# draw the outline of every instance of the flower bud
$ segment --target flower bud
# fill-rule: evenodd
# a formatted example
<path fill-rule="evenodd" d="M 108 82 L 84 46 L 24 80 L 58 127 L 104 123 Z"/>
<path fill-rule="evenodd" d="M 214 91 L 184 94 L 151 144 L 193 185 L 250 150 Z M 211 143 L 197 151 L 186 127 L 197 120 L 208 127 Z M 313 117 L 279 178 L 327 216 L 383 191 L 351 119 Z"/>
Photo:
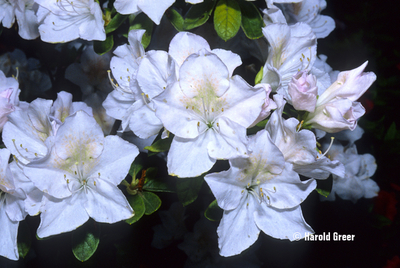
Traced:
<path fill-rule="evenodd" d="M 297 73 L 292 77 L 291 81 L 288 86 L 288 92 L 291 98 L 292 104 L 296 110 L 302 110 L 310 112 L 314 112 L 317 100 L 317 80 L 315 76 L 311 74 L 308 74 L 308 70 L 304 70 Z"/>

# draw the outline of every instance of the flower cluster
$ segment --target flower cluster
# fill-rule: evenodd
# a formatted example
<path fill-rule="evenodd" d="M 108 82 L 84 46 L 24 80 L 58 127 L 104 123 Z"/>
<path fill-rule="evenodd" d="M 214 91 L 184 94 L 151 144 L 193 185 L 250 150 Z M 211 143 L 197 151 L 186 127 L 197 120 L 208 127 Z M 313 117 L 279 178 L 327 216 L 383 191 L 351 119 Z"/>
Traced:
<path fill-rule="evenodd" d="M 171 36 L 168 50 L 146 50 L 144 44 L 149 31 L 132 26 L 127 36 L 128 42 L 103 55 L 95 54 L 97 43 L 71 43 L 83 50 L 79 63 L 75 63 L 66 68 L 65 77 L 81 88 L 84 102 L 73 102 L 71 93 L 60 91 L 55 101 L 38 98 L 30 103 L 19 101 L 19 77 L 8 77 L 0 70 L 0 130 L 5 148 L 0 150 L 0 255 L 18 260 L 17 237 L 18 224 L 28 215 L 41 215 L 37 235 L 41 238 L 75 230 L 90 218 L 108 224 L 135 217 L 134 205 L 118 187 L 121 182 L 128 187 L 127 194 L 135 196 L 144 191 L 144 184 L 150 181 L 145 170 L 140 180 L 133 179 L 134 187 L 124 180 L 139 152 L 164 152 L 168 174 L 186 180 L 205 179 L 223 214 L 217 230 L 220 256 L 238 255 L 255 243 L 261 231 L 274 238 L 296 240 L 313 231 L 303 217 L 301 204 L 317 187 L 317 181 L 333 177 L 333 185 L 327 200 L 334 200 L 336 195 L 354 202 L 361 197 L 373 198 L 380 189 L 371 178 L 377 166 L 371 154 L 358 155 L 354 142 L 361 137 L 362 131 L 356 123 L 366 111 L 358 100 L 377 78 L 373 72 L 364 72 L 367 62 L 352 70 L 334 73 L 323 55 L 317 55 L 317 39 L 326 37 L 334 28 L 333 19 L 320 14 L 327 4 L 322 0 L 277 1 L 267 0 L 264 5 L 261 34 L 270 45 L 260 46 L 254 42 L 249 45 L 254 55 L 261 55 L 262 66 L 253 86 L 238 73 L 243 59 L 227 47 L 214 49 L 204 37 L 187 31 L 181 31 Z M 156 24 L 160 24 L 164 13 L 176 1 L 116 0 L 102 6 L 95 0 L 65 0 L 1 1 L 0 22 L 10 28 L 16 15 L 21 36 L 26 39 L 40 37 L 44 42 L 59 43 L 79 39 L 109 42 L 109 33 L 126 19 L 133 21 L 135 16 L 143 12 Z M 132 134 L 129 142 L 116 135 L 109 135 L 114 121 L 121 123 L 117 135 Z M 218 169 L 219 160 L 229 162 L 229 169 Z M 245 6 L 255 7 L 252 3 L 242 2 Z M 208 3 L 194 0 L 190 4 Z M 338 140 L 347 141 L 345 148 Z"/>

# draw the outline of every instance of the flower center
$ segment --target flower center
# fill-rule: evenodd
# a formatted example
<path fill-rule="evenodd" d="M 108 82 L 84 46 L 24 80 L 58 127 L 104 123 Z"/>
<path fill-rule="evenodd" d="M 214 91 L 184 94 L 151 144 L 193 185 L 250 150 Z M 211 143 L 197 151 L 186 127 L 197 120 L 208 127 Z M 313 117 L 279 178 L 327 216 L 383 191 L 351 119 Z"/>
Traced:
<path fill-rule="evenodd" d="M 77 161 L 75 164 L 76 169 L 73 173 L 72 180 L 68 179 L 66 174 L 64 174 L 64 178 L 67 184 L 68 189 L 72 194 L 77 192 L 83 190 L 87 193 L 89 188 L 90 189 L 95 189 L 96 185 L 96 182 L 95 178 L 97 177 L 86 177 L 84 173 L 84 162 L 79 163 Z M 98 177 L 96 178 L 100 178 L 100 173 L 98 173 Z"/>
<path fill-rule="evenodd" d="M 272 190 L 270 189 L 260 187 L 259 183 L 261 182 L 259 181 L 257 181 L 255 185 L 251 185 L 249 182 L 248 185 L 246 187 L 247 192 L 251 194 L 261 203 L 264 201 L 265 201 L 267 206 L 270 206 L 271 204 L 271 200 L 270 195 L 274 193 L 276 193 L 276 187 L 274 186 Z M 242 195 L 244 192 L 244 190 L 242 190 Z"/>

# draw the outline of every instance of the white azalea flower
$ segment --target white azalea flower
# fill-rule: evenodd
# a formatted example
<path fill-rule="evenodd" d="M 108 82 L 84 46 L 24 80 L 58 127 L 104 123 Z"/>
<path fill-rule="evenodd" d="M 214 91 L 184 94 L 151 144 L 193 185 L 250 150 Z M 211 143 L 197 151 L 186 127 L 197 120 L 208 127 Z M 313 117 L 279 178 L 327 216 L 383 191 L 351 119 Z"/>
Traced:
<path fill-rule="evenodd" d="M 270 45 L 268 57 L 263 69 L 263 77 L 261 82 L 266 83 L 271 85 L 273 91 L 278 90 L 278 93 L 289 99 L 287 87 L 293 76 L 299 71 L 310 70 L 313 65 L 316 58 L 316 38 L 310 27 L 304 23 L 297 23 L 297 24 L 289 26 L 285 24 L 272 24 L 267 26 L 262 29 L 263 33 Z"/>
<path fill-rule="evenodd" d="M 49 117 L 51 108 L 53 101 L 51 100 L 37 99 L 30 103 L 28 108 L 23 110 L 16 110 L 8 116 L 8 122 L 4 125 L 2 137 L 3 141 L 6 146 L 21 164 L 28 164 L 31 160 L 43 157 L 47 155 L 48 149 L 45 142 L 48 137 L 53 135 L 54 130 Z"/>
<path fill-rule="evenodd" d="M 302 215 L 300 205 L 316 186 L 315 180 L 301 181 L 299 175 L 292 170 L 292 165 L 284 160 L 284 156 L 273 143 L 267 131 L 263 130 L 250 138 L 249 147 L 252 152 L 247 159 L 230 159 L 231 168 L 227 171 L 205 175 L 205 179 L 217 200 L 219 206 L 224 210 L 223 217 L 218 228 L 220 254 L 225 257 L 239 254 L 253 244 L 261 231 L 275 238 L 294 240 L 293 234 L 297 232 L 301 234 L 313 233 L 312 229 L 305 221 Z"/>
<path fill-rule="evenodd" d="M 37 13 L 39 24 L 39 31 L 42 41 L 55 43 L 60 42 L 67 42 L 79 38 L 86 40 L 98 40 L 102 41 L 106 39 L 103 16 L 99 3 L 93 0 L 77 0 L 73 1 L 67 0 L 59 0 L 55 1 L 51 0 L 35 0 L 40 6 Z"/>
<path fill-rule="evenodd" d="M 275 95 L 274 98 L 279 107 L 271 116 L 266 126 L 266 129 L 270 134 L 272 140 L 282 153 L 286 161 L 293 164 L 293 170 L 298 173 L 304 176 L 317 179 L 325 179 L 332 173 L 340 176 L 344 176 L 344 166 L 337 160 L 331 160 L 317 150 L 316 144 L 317 144 L 316 138 L 313 132 L 303 129 L 299 131 L 300 123 L 296 118 L 283 119 L 282 115 L 285 102 L 281 95 Z"/>
<path fill-rule="evenodd" d="M 334 30 L 335 26 L 335 22 L 331 17 L 319 14 L 320 12 L 326 8 L 326 0 L 304 0 L 298 3 L 292 3 L 285 5 L 283 5 L 285 13 L 287 14 L 290 19 L 289 22 L 304 22 L 311 26 L 317 38 L 324 38 L 330 34 Z"/>
<path fill-rule="evenodd" d="M 87 221 L 90 217 L 99 222 L 111 223 L 130 218 L 134 213 L 127 200 L 117 186 L 126 176 L 133 161 L 138 154 L 138 149 L 134 146 L 116 136 L 109 136 L 105 137 L 100 127 L 93 118 L 81 110 L 73 115 L 66 118 L 64 124 L 60 126 L 54 139 L 54 143 L 48 156 L 36 161 L 32 161 L 24 168 L 24 172 L 37 188 L 44 192 L 44 205 L 41 215 L 41 223 L 37 232 L 39 237 L 44 237 L 70 231 L 75 229 Z"/>
<path fill-rule="evenodd" d="M 158 134 L 163 126 L 160 120 L 156 117 L 153 100 L 154 97 L 163 92 L 167 85 L 175 80 L 175 72 L 174 68 L 175 64 L 166 51 L 150 51 L 145 53 L 140 41 L 145 30 L 132 30 L 129 34 L 129 45 L 124 45 L 117 48 L 114 52 L 115 56 L 112 58 L 110 63 L 113 74 L 118 83 L 114 84 L 115 90 L 109 94 L 103 104 L 106 110 L 107 114 L 122 121 L 122 131 L 132 130 L 139 138 L 146 139 Z"/>
<path fill-rule="evenodd" d="M 23 38 L 28 40 L 37 38 L 39 36 L 37 18 L 35 12 L 35 4 L 33 0 L 0 0 L 0 22 L 4 27 L 9 28 L 14 24 L 16 16 L 18 24 L 18 29 L 19 35 Z"/>
<path fill-rule="evenodd" d="M 18 107 L 19 103 L 19 99 L 18 97 L 20 92 L 19 87 L 18 81 L 14 78 L 7 78 L 1 70 L 0 73 L 0 133 L 8 119 L 8 115 L 14 111 Z"/>
<path fill-rule="evenodd" d="M 14 178 L 14 174 L 18 168 L 14 162 L 10 165 L 8 164 L 10 153 L 7 149 L 1 149 L 0 152 L 0 227 L 0 256 L 3 256 L 12 260 L 18 260 L 19 257 L 17 243 L 17 237 L 19 222 L 24 219 L 27 214 L 25 211 L 23 199 L 26 197 L 22 190 L 15 187 Z"/>
<path fill-rule="evenodd" d="M 309 113 L 304 123 L 310 124 L 316 128 L 330 133 L 334 133 L 346 129 L 354 130 L 357 125 L 357 119 L 361 117 L 365 112 L 364 108 L 357 100 L 370 86 L 376 79 L 376 75 L 371 72 L 365 73 L 363 72 L 368 62 L 366 62 L 354 70 L 341 72 L 336 81 L 319 96 L 316 104 L 316 108 L 313 113 Z"/>
<path fill-rule="evenodd" d="M 238 64 L 237 58 L 229 56 L 236 55 L 229 51 L 217 50 L 210 52 L 204 48 L 184 59 L 184 55 L 191 53 L 190 44 L 193 44 L 194 51 L 202 46 L 200 37 L 185 33 L 180 33 L 171 41 L 170 52 L 179 67 L 179 79 L 154 99 L 156 106 L 156 114 L 160 119 L 166 129 L 175 135 L 168 156 L 168 172 L 179 177 L 195 177 L 209 170 L 218 159 L 229 159 L 235 157 L 245 157 L 248 152 L 246 146 L 247 141 L 246 130 L 257 118 L 267 97 L 263 87 L 254 88 L 250 86 L 239 76 L 231 76 L 234 69 Z M 177 49 L 172 46 L 179 40 L 183 40 L 179 45 L 183 49 Z M 188 41 L 195 39 L 193 43 Z"/>
<path fill-rule="evenodd" d="M 333 181 L 331 193 L 327 198 L 319 197 L 323 200 L 335 201 L 336 195 L 345 200 L 350 200 L 354 203 L 359 199 L 363 197 L 366 198 L 372 198 L 378 195 L 380 189 L 376 182 L 370 178 L 375 173 L 377 166 L 375 159 L 372 155 L 368 154 L 359 155 L 354 144 L 348 147 L 343 147 L 340 143 L 335 143 L 329 151 L 330 157 L 335 160 L 338 160 L 344 164 L 345 170 L 345 174 L 342 176 L 333 175 Z"/>

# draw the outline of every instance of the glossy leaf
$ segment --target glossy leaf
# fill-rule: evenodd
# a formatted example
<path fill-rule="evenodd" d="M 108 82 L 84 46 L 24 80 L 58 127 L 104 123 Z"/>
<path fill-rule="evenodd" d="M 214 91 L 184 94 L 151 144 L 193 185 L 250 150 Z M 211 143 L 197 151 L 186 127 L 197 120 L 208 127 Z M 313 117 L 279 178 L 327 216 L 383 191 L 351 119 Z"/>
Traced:
<path fill-rule="evenodd" d="M 137 15 L 133 21 L 133 24 L 130 26 L 129 31 L 133 29 L 142 29 L 146 30 L 146 31 L 142 37 L 142 41 L 141 42 L 144 48 L 148 48 L 147 47 L 150 43 L 154 24 L 152 20 L 144 13 L 139 13 L 141 14 Z"/>
<path fill-rule="evenodd" d="M 126 221 L 128 224 L 132 224 L 136 222 L 144 215 L 145 211 L 145 204 L 143 198 L 138 194 L 134 195 L 128 195 L 127 198 L 128 201 L 134 211 L 135 215 L 132 217 L 126 220 Z"/>
<path fill-rule="evenodd" d="M 212 12 L 215 5 L 215 1 L 209 0 L 205 0 L 204 2 L 199 4 L 193 5 L 187 13 L 185 17 L 183 26 L 184 30 L 189 30 L 200 26 L 204 24 L 209 18 Z"/>
<path fill-rule="evenodd" d="M 236 35 L 240 27 L 241 23 L 241 13 L 239 5 L 235 0 L 219 0 L 215 9 L 214 14 L 214 27 L 218 35 L 225 41 L 229 40 Z"/>
<path fill-rule="evenodd" d="M 261 83 L 261 81 L 263 77 L 263 66 L 261 66 L 260 70 L 257 74 L 255 78 L 255 84 L 257 84 Z"/>
<path fill-rule="evenodd" d="M 218 200 L 214 200 L 208 207 L 204 213 L 205 217 L 210 220 L 213 221 L 218 221 L 222 218 L 223 210 L 218 206 L 217 201 Z"/>
<path fill-rule="evenodd" d="M 175 185 L 174 178 L 168 177 L 166 178 L 155 178 L 147 181 L 145 185 L 143 187 L 144 190 L 154 192 L 164 192 L 175 193 Z"/>
<path fill-rule="evenodd" d="M 143 148 L 151 152 L 163 152 L 168 151 L 172 142 L 172 140 L 173 138 L 171 134 L 169 137 L 165 139 L 161 139 L 157 140 L 150 146 L 147 146 Z"/>
<path fill-rule="evenodd" d="M 105 28 L 105 30 L 106 34 L 110 33 L 116 30 L 128 17 L 127 15 L 123 15 L 119 13 L 117 13 L 111 20 L 107 25 Z"/>
<path fill-rule="evenodd" d="M 113 35 L 108 35 L 105 41 L 93 41 L 93 46 L 94 50 L 97 54 L 102 55 L 106 53 L 112 49 L 114 45 L 114 42 Z"/>
<path fill-rule="evenodd" d="M 245 1 L 240 1 L 239 3 L 241 11 L 241 26 L 246 36 L 250 39 L 257 39 L 263 37 L 262 28 L 264 26 L 263 19 L 261 15 L 256 6 L 252 3 Z"/>
<path fill-rule="evenodd" d="M 161 200 L 155 193 L 145 191 L 141 193 L 145 206 L 145 214 L 148 215 L 152 214 L 153 213 L 159 209 L 161 205 Z"/>
<path fill-rule="evenodd" d="M 100 241 L 100 225 L 90 221 L 79 228 L 72 233 L 72 250 L 74 255 L 78 260 L 83 262 L 87 260 L 94 254 L 97 249 L 98 245 Z"/>
<path fill-rule="evenodd" d="M 186 206 L 193 202 L 197 199 L 198 195 L 204 180 L 203 176 L 199 176 L 201 177 L 189 178 L 177 178 L 176 189 L 178 197 L 178 198 L 183 205 L 184 206 Z"/>
<path fill-rule="evenodd" d="M 137 157 L 133 163 L 132 163 L 130 168 L 129 173 L 133 179 L 135 179 L 138 173 L 143 169 L 142 160 L 141 158 Z"/>
<path fill-rule="evenodd" d="M 173 26 L 174 26 L 177 31 L 183 31 L 184 29 L 184 20 L 180 13 L 176 10 L 172 8 L 171 8 L 167 10 L 166 15 L 169 20 Z"/>

